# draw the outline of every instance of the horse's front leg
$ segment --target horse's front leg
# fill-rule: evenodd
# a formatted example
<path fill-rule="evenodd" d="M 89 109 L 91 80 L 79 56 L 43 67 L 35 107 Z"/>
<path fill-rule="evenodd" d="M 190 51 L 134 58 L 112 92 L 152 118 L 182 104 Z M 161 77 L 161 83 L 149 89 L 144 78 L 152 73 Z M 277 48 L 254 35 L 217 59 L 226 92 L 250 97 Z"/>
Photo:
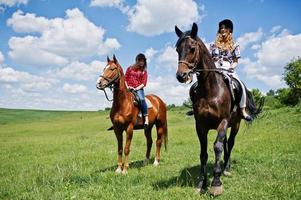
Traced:
<path fill-rule="evenodd" d="M 223 151 L 223 142 L 226 135 L 228 125 L 228 121 L 227 119 L 223 119 L 219 125 L 217 129 L 217 137 L 214 143 L 215 159 L 215 163 L 213 173 L 213 179 L 211 185 L 211 187 L 209 193 L 212 195 L 216 196 L 222 194 L 223 190 L 222 185 L 220 178 L 222 170 L 220 162 L 221 162 L 221 155 Z"/>
<path fill-rule="evenodd" d="M 122 162 L 123 146 L 123 134 L 122 136 L 123 130 L 119 129 L 116 127 L 114 127 L 114 130 L 115 134 L 118 144 L 118 166 L 116 170 L 115 171 L 116 174 L 120 174 L 122 172 L 122 168 L 123 162 Z"/>
<path fill-rule="evenodd" d="M 132 123 L 130 123 L 126 131 L 126 142 L 124 150 L 125 158 L 124 167 L 122 173 L 124 175 L 126 175 L 129 167 L 129 159 L 130 147 L 133 135 L 133 130 L 134 124 Z"/>
<path fill-rule="evenodd" d="M 201 164 L 200 169 L 200 180 L 198 184 L 197 189 L 198 192 L 202 192 L 206 189 L 207 185 L 207 162 L 208 158 L 207 147 L 207 140 L 208 130 L 201 127 L 200 123 L 196 122 L 196 127 L 199 140 L 201 149 L 200 156 L 200 160 Z"/>

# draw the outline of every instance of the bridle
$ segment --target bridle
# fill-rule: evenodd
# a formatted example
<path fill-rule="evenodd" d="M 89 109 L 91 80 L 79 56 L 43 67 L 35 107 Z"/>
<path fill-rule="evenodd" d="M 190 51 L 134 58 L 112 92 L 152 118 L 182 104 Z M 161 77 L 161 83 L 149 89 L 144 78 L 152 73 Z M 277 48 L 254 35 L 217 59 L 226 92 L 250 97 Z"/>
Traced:
<path fill-rule="evenodd" d="M 181 63 L 186 65 L 189 69 L 192 69 L 190 73 L 195 73 L 195 70 L 197 66 L 199 61 L 198 60 L 198 55 L 197 55 L 199 51 L 200 43 L 196 40 L 190 36 L 184 36 L 186 37 L 182 38 L 182 40 L 186 38 L 189 38 L 196 42 L 196 47 L 194 51 L 194 56 L 193 56 L 195 59 L 194 63 L 188 62 L 185 60 L 180 60 L 179 59 L 178 64 L 182 64 Z M 178 43 L 177 48 L 179 45 Z"/>
<path fill-rule="evenodd" d="M 106 77 L 102 75 L 98 76 L 104 79 L 108 82 L 104 87 L 100 87 L 96 86 L 98 90 L 99 89 L 103 91 L 105 95 L 107 100 L 109 101 L 113 101 L 113 99 L 109 99 L 107 94 L 105 88 L 109 87 L 111 91 L 113 91 L 114 83 L 117 82 L 115 81 L 119 79 L 120 75 L 120 70 L 119 72 L 118 67 L 114 68 L 117 69 L 118 73 L 116 73 L 116 75 L 112 78 L 111 79 Z"/>
<path fill-rule="evenodd" d="M 223 69 L 197 69 L 198 61 L 199 63 L 198 56 L 199 49 L 201 45 L 196 39 L 195 39 L 190 36 L 186 36 L 181 39 L 189 38 L 195 41 L 196 43 L 196 48 L 194 52 L 194 56 L 195 60 L 193 63 L 189 62 L 188 62 L 185 60 L 180 60 L 179 59 L 178 64 L 185 64 L 191 71 L 190 70 L 189 74 L 196 74 L 197 76 L 200 75 L 201 72 L 215 72 L 222 73 L 222 71 L 225 71 L 232 72 L 234 71 Z M 180 43 L 176 46 L 178 47 Z"/>

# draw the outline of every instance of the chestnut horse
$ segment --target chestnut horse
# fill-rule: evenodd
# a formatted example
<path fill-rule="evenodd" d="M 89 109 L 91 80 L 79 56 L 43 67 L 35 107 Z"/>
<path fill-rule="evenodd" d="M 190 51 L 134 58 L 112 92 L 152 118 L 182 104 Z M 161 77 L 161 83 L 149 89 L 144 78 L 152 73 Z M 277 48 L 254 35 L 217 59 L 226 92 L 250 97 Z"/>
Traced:
<path fill-rule="evenodd" d="M 221 155 L 224 150 L 224 175 L 230 175 L 230 157 L 232 149 L 234 145 L 235 137 L 240 127 L 241 117 L 240 108 L 233 112 L 233 107 L 239 104 L 233 101 L 230 91 L 225 83 L 223 75 L 219 68 L 217 69 L 211 56 L 208 50 L 197 34 L 198 29 L 197 25 L 193 22 L 192 30 L 183 33 L 176 25 L 174 30 L 179 38 L 176 45 L 176 49 L 178 53 L 178 63 L 177 78 L 180 83 L 188 83 L 192 82 L 193 74 L 197 74 L 197 86 L 190 89 L 190 97 L 192 101 L 197 133 L 201 148 L 200 159 L 201 163 L 200 172 L 200 181 L 198 185 L 198 191 L 204 190 L 207 186 L 207 174 L 206 167 L 208 158 L 207 149 L 207 135 L 209 130 L 213 129 L 217 130 L 217 136 L 214 143 L 215 161 L 213 172 L 213 179 L 209 193 L 215 196 L 221 194 L 223 190 L 220 178 L 222 172 L 221 163 Z M 250 115 L 254 118 L 262 111 L 263 102 L 257 109 L 251 93 L 247 89 L 247 108 Z M 231 128 L 229 140 L 227 140 L 227 128 Z"/>
<path fill-rule="evenodd" d="M 126 174 L 129 167 L 129 159 L 130 147 L 133 135 L 133 130 L 137 124 L 137 116 L 139 112 L 139 108 L 134 105 L 133 100 L 133 95 L 127 88 L 125 81 L 125 77 L 122 69 L 114 54 L 113 60 L 107 59 L 107 65 L 104 69 L 104 71 L 97 81 L 96 87 L 101 90 L 103 90 L 108 87 L 113 87 L 113 101 L 110 116 L 118 144 L 118 166 L 115 172 L 118 173 Z M 156 155 L 154 163 L 154 166 L 158 166 L 160 161 L 160 152 L 162 141 L 166 149 L 168 137 L 167 126 L 167 111 L 165 103 L 160 98 L 155 95 L 146 95 L 146 97 L 151 103 L 153 107 L 148 108 L 149 120 L 149 124 L 144 131 L 147 143 L 147 146 L 145 162 L 147 163 L 150 157 L 150 153 L 153 141 L 152 142 L 151 132 L 153 125 L 156 125 L 157 132 L 156 151 Z M 124 150 L 125 158 L 124 165 L 123 162 L 123 131 L 126 131 L 126 141 Z M 143 128 L 143 120 L 140 120 L 141 124 Z"/>

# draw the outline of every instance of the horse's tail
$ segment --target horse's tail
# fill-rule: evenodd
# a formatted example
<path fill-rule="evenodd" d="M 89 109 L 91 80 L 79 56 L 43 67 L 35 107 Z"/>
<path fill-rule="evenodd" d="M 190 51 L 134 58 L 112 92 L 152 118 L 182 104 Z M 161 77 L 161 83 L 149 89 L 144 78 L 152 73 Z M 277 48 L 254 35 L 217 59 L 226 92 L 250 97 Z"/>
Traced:
<path fill-rule="evenodd" d="M 247 97 L 247 103 L 246 101 L 247 108 L 248 110 L 250 115 L 251 115 L 253 119 L 257 118 L 259 114 L 263 111 L 263 107 L 264 105 L 265 99 L 264 97 L 260 98 L 259 102 L 258 107 L 256 105 L 252 94 L 251 91 L 250 91 L 246 89 Z"/>
<path fill-rule="evenodd" d="M 162 101 L 163 104 L 160 105 L 164 105 L 161 107 L 165 107 L 161 110 L 166 113 L 162 114 L 166 117 L 162 117 L 161 121 L 162 125 L 163 133 L 162 138 L 164 146 L 165 151 L 167 151 L 168 137 L 168 133 L 167 118 L 167 109 L 165 103 Z"/>

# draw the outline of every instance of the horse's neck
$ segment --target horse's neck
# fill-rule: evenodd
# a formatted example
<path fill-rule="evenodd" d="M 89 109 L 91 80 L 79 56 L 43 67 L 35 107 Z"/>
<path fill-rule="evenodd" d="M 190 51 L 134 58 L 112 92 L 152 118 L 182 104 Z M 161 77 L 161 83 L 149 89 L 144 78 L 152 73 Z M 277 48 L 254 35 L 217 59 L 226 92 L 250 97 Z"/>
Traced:
<path fill-rule="evenodd" d="M 200 50 L 200 60 L 198 66 L 197 65 L 198 68 L 203 70 L 197 77 L 199 84 L 198 83 L 199 88 L 207 94 L 211 94 L 215 92 L 213 91 L 218 91 L 219 87 L 219 77 L 218 77 L 216 72 L 212 71 L 217 69 L 214 63 L 210 54 L 206 48 L 206 50 L 202 49 L 204 50 Z"/>
<path fill-rule="evenodd" d="M 125 79 L 123 73 L 120 77 L 119 81 L 120 82 L 115 85 L 113 95 L 113 107 L 119 108 L 123 106 L 126 101 L 130 101 L 130 96 L 128 95 L 127 88 L 125 83 Z"/>

